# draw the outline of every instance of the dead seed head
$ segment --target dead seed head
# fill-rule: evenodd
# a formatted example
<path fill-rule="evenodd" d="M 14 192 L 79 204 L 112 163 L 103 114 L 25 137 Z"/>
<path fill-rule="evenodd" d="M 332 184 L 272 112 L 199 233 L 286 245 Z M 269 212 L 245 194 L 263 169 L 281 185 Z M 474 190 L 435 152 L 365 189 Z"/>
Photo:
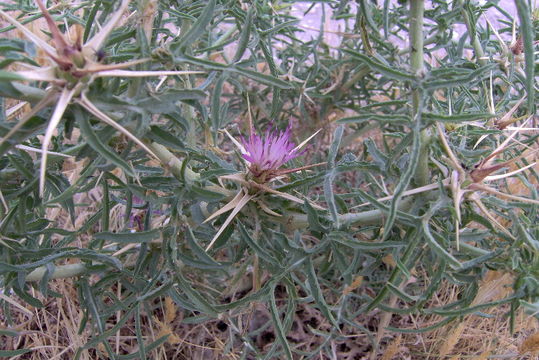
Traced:
<path fill-rule="evenodd" d="M 519 349 L 521 355 L 528 353 L 537 354 L 539 351 L 539 332 L 536 332 L 525 339 L 521 345 Z"/>

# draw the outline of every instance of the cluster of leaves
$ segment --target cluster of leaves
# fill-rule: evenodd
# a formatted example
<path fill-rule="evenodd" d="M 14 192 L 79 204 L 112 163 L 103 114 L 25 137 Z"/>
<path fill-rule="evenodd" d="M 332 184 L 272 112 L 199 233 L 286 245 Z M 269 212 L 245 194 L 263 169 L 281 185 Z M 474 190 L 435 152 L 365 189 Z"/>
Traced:
<path fill-rule="evenodd" d="M 496 127 L 495 119 L 502 118 L 525 95 L 526 99 L 511 114 L 511 119 L 534 114 L 537 98 L 534 82 L 536 67 L 533 44 L 538 26 L 525 0 L 517 0 L 523 54 L 511 52 L 489 27 L 472 20 L 460 41 L 452 41 L 453 26 L 462 22 L 463 14 L 474 19 L 491 7 L 504 15 L 498 33 L 511 33 L 512 18 L 493 0 L 480 7 L 455 1 L 433 1 L 418 36 L 425 37 L 425 70 L 416 73 L 410 65 L 410 54 L 398 42 L 411 36 L 408 5 L 393 5 L 386 0 L 381 8 L 368 1 L 313 1 L 308 14 L 316 5 L 323 16 L 318 37 L 304 42 L 297 37 L 304 30 L 290 11 L 295 1 L 237 0 L 181 1 L 133 1 L 127 21 L 112 31 L 102 49 L 95 49 L 105 64 L 150 59 L 132 67 L 142 71 L 198 70 L 202 73 L 158 78 L 100 77 L 91 80 L 84 93 L 89 101 L 150 148 L 157 160 L 113 127 L 100 121 L 76 100 L 70 102 L 52 139 L 43 194 L 38 189 L 40 157 L 27 148 L 37 149 L 54 110 L 53 104 L 34 113 L 16 132 L 7 112 L 18 104 L 14 99 L 34 106 L 44 98 L 49 82 L 21 82 L 12 70 L 24 63 L 36 67 L 44 61 L 33 42 L 11 36 L 1 39 L 0 114 L 0 284 L 5 294 L 13 294 L 36 307 L 44 305 L 30 294 L 33 286 L 47 296 L 61 296 L 48 288 L 55 277 L 75 275 L 85 319 L 80 328 L 91 328 L 96 335 L 81 351 L 103 345 L 110 358 L 146 358 L 166 337 L 145 344 L 140 324 L 144 314 L 151 314 L 165 295 L 172 298 L 185 313 L 184 323 L 196 323 L 220 316 L 234 326 L 242 309 L 254 303 L 266 304 L 277 340 L 263 355 L 249 336 L 238 332 L 245 354 L 292 359 L 294 353 L 307 356 L 331 351 L 330 343 L 346 325 L 375 336 L 355 319 L 376 308 L 396 314 L 437 314 L 443 319 L 425 331 L 502 303 L 511 303 L 510 318 L 523 303 L 537 313 L 539 290 L 539 234 L 536 185 L 539 178 L 532 166 L 515 176 L 530 198 L 510 198 L 485 190 L 474 171 L 511 134 Z M 204 220 L 237 193 L 237 184 L 219 181 L 219 177 L 245 170 L 221 130 L 247 133 L 249 117 L 259 130 L 269 123 L 285 127 L 291 122 L 299 135 L 335 128 L 329 144 L 306 156 L 312 162 L 327 162 L 327 166 L 291 174 L 274 189 L 313 200 L 327 210 L 261 193 L 267 207 L 282 216 L 269 215 L 254 203 L 248 204 L 219 237 L 210 252 L 204 250 L 227 215 L 205 225 Z M 84 27 L 84 40 L 95 34 L 116 9 L 116 1 L 83 2 L 79 7 L 57 6 L 51 13 L 63 32 L 76 25 Z M 319 349 L 300 350 L 287 337 L 298 305 L 314 305 L 332 326 Z M 471 306 L 483 274 L 492 269 L 512 272 L 515 276 L 514 293 L 502 301 Z M 135 354 L 116 354 L 107 340 L 134 317 L 139 348 Z M 529 165 L 521 156 L 524 146 L 537 149 L 537 135 L 520 131 L 512 144 L 497 155 L 502 160 L 517 158 L 520 168 Z M 89 206 L 77 199 L 94 188 L 102 196 L 93 213 L 80 227 L 73 229 L 79 209 Z M 20 24 L 30 24 L 43 16 L 30 1 L 1 6 L 5 12 L 18 11 Z M 432 297 L 447 282 L 459 288 L 459 301 L 439 307 L 430 306 Z M 328 15 L 343 22 L 341 43 L 335 46 L 324 43 L 324 23 Z M 64 170 L 66 154 L 80 167 L 78 177 L 70 182 Z M 229 297 L 235 286 L 248 277 L 253 284 L 238 300 Z M 430 187 L 414 177 L 421 159 L 426 160 Z M 68 215 L 63 223 L 49 217 L 51 210 L 61 208 Z M 116 206 L 124 208 L 119 227 L 111 226 Z M 403 198 L 411 187 L 427 186 L 428 190 Z M 476 39 L 486 58 L 468 57 L 478 50 L 470 39 Z M 359 289 L 349 288 L 360 275 L 365 280 Z M 462 176 L 454 189 L 450 177 L 459 171 Z M 5 317 L 9 323 L 10 303 L 2 301 Z M 375 139 L 358 140 L 373 130 L 378 134 Z M 509 178 L 502 178 L 495 186 L 505 190 Z M 111 328 L 110 321 L 120 311 L 122 316 Z M 448 152 L 458 154 L 458 164 L 450 160 Z M 131 221 L 135 209 L 144 216 Z M 482 193 L 481 200 L 469 195 Z M 420 101 L 412 105 L 414 93 Z"/>

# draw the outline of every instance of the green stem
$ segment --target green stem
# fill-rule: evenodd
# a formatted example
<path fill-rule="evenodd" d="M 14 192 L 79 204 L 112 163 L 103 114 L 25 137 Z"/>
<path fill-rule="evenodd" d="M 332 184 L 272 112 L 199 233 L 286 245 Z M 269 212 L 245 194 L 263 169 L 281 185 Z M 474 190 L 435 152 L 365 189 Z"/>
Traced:
<path fill-rule="evenodd" d="M 84 273 L 88 270 L 86 266 L 81 263 L 76 264 L 71 264 L 56 266 L 53 273 L 50 275 L 50 279 L 64 278 L 73 277 L 80 275 Z M 44 265 L 35 269 L 27 275 L 25 280 L 28 282 L 36 282 L 41 280 L 44 276 L 47 269 Z"/>
<path fill-rule="evenodd" d="M 411 65 L 412 71 L 416 76 L 420 76 L 423 69 L 424 56 L 423 53 L 424 42 L 423 33 L 424 4 L 424 0 L 411 0 L 410 5 L 410 37 Z"/>
<path fill-rule="evenodd" d="M 419 82 L 424 77 L 424 55 L 423 51 L 424 45 L 423 25 L 424 13 L 424 0 L 410 0 L 410 34 L 411 69 Z M 429 158 L 428 145 L 430 135 L 428 129 L 424 129 L 421 133 L 421 146 L 419 158 L 415 174 L 415 181 L 417 186 L 425 186 L 428 182 L 428 162 Z M 420 115 L 421 109 L 421 105 L 422 91 L 418 85 L 412 92 L 412 115 L 413 119 Z"/>
<path fill-rule="evenodd" d="M 199 180 L 200 174 L 195 172 L 186 166 L 183 170 L 183 163 L 163 145 L 154 142 L 146 144 L 157 156 L 163 165 L 167 167 L 176 178 L 189 184 Z M 204 187 L 205 189 L 225 195 L 231 200 L 235 196 L 234 192 L 217 185 L 209 185 Z"/>
<path fill-rule="evenodd" d="M 478 63 L 482 66 L 487 65 L 487 61 L 478 36 L 475 28 L 475 24 L 472 24 L 469 14 L 466 10 L 463 0 L 458 0 L 457 4 L 460 8 L 463 19 L 470 37 L 470 42 L 474 50 L 476 57 Z"/>
<path fill-rule="evenodd" d="M 171 172 L 176 178 L 180 180 L 184 180 L 188 183 L 191 183 L 199 179 L 200 175 L 196 173 L 189 168 L 185 166 L 185 170 L 182 170 L 183 165 L 181 161 L 163 145 L 154 142 L 146 144 L 157 156 L 163 165 L 167 166 Z"/>
<path fill-rule="evenodd" d="M 385 212 L 378 209 L 374 210 L 366 211 L 359 213 L 348 213 L 339 215 L 339 223 L 346 225 L 362 226 L 375 225 L 382 225 L 385 219 L 384 216 Z M 287 216 L 274 220 L 281 223 L 290 231 L 305 228 L 310 225 L 306 214 L 296 214 L 289 216 Z M 413 200 L 412 198 L 408 198 L 399 202 L 398 211 L 407 211 L 411 206 Z"/>

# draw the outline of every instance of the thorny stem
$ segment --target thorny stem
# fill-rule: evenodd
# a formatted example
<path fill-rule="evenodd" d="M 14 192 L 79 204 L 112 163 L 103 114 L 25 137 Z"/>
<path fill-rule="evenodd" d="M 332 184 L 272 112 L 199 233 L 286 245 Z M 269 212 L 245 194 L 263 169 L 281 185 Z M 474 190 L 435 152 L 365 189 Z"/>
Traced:
<path fill-rule="evenodd" d="M 411 0 L 410 5 L 410 28 L 409 32 L 411 57 L 410 57 L 412 73 L 416 76 L 417 80 L 421 80 L 423 76 L 423 68 L 424 58 L 423 49 L 424 45 L 423 30 L 424 6 L 424 0 Z M 429 154 L 428 150 L 429 134 L 428 129 L 424 129 L 421 133 L 421 148 L 415 175 L 415 181 L 417 186 L 425 186 L 428 182 L 428 164 Z M 418 86 L 412 93 L 412 118 L 415 119 L 420 116 L 422 91 Z"/>

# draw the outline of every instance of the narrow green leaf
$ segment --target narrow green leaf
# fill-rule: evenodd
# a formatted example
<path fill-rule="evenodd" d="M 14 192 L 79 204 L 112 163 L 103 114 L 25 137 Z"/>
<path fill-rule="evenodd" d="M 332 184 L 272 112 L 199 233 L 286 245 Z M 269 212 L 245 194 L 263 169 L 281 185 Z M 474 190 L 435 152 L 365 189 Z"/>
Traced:
<path fill-rule="evenodd" d="M 433 325 L 426 327 L 411 329 L 406 329 L 393 327 L 389 326 L 385 328 L 388 331 L 399 333 L 412 334 L 429 332 L 444 326 L 448 324 L 454 320 L 458 318 L 459 317 L 447 317 L 447 318 L 438 322 Z"/>
<path fill-rule="evenodd" d="M 333 188 L 333 182 L 335 175 L 335 170 L 333 169 L 326 174 L 323 187 L 324 191 L 325 200 L 332 220 L 334 225 L 334 228 L 339 229 L 340 225 L 339 215 L 334 195 Z"/>
<path fill-rule="evenodd" d="M 30 305 L 36 308 L 43 308 L 45 305 L 38 299 L 27 293 L 27 292 L 16 286 L 12 288 L 12 289 L 17 296 Z M 24 276 L 23 274 L 21 282 L 22 281 L 24 281 Z"/>
<path fill-rule="evenodd" d="M 413 296 L 408 294 L 402 290 L 397 286 L 391 283 L 386 284 L 389 288 L 391 292 L 392 292 L 398 297 L 406 302 L 413 302 L 418 300 L 420 298 L 417 296 Z"/>
<path fill-rule="evenodd" d="M 0 81 L 27 81 L 27 79 L 22 76 L 12 72 L 1 70 L 0 71 Z"/>
<path fill-rule="evenodd" d="M 425 218 L 422 222 L 422 229 L 428 244 L 434 252 L 444 259 L 452 268 L 457 270 L 461 268 L 462 264 L 452 255 L 445 250 L 435 239 L 430 231 L 429 222 L 429 218 Z"/>
<path fill-rule="evenodd" d="M 313 297 L 319 309 L 330 323 L 338 329 L 338 324 L 334 317 L 325 300 L 316 274 L 312 260 L 309 256 L 305 263 L 305 269 L 310 290 Z"/>
<path fill-rule="evenodd" d="M 98 165 L 99 161 L 95 160 L 88 164 L 76 181 L 67 188 L 61 193 L 55 197 L 51 199 L 46 202 L 48 204 L 60 203 L 67 200 L 72 198 L 76 192 L 82 191 L 83 183 L 88 180 L 88 176 L 89 178 L 95 170 L 96 165 Z M 92 185 L 99 179 L 95 178 L 85 185 Z"/>
<path fill-rule="evenodd" d="M 429 300 L 438 290 L 447 268 L 446 263 L 442 258 L 438 267 L 437 265 L 436 272 L 433 274 L 431 274 L 430 283 L 427 289 L 422 292 L 419 302 L 416 304 L 417 308 L 422 308 Z"/>
<path fill-rule="evenodd" d="M 31 270 L 38 267 L 43 266 L 52 261 L 64 258 L 76 258 L 97 261 L 110 265 L 118 269 L 122 269 L 122 265 L 120 261 L 114 257 L 103 254 L 90 249 L 72 248 L 68 248 L 68 250 L 62 251 L 58 251 L 56 250 L 48 255 L 41 255 L 40 253 L 33 253 L 32 255 L 37 257 L 40 259 L 33 262 L 17 265 L 0 262 L 0 274 L 6 272 L 12 271 L 17 272 Z M 42 251 L 45 254 L 48 252 Z"/>
<path fill-rule="evenodd" d="M 206 264 L 211 265 L 217 267 L 223 267 L 220 263 L 215 261 L 212 257 L 208 255 L 206 251 L 198 243 L 196 238 L 188 224 L 186 224 L 185 238 L 186 238 L 189 245 L 196 257 Z"/>
<path fill-rule="evenodd" d="M 107 177 L 105 172 L 105 176 L 102 177 L 103 194 L 102 203 L 102 213 L 101 228 L 104 232 L 108 232 L 109 230 L 110 216 L 110 206 L 109 191 Z"/>
<path fill-rule="evenodd" d="M 343 52 L 347 53 L 354 58 L 367 65 L 372 69 L 379 72 L 383 75 L 391 79 L 405 81 L 410 81 L 415 79 L 415 76 L 409 73 L 391 68 L 376 61 L 372 58 L 358 52 L 347 49 L 343 49 Z"/>
<path fill-rule="evenodd" d="M 230 70 L 254 80 L 266 85 L 273 86 L 282 89 L 291 89 L 294 87 L 290 83 L 279 79 L 273 76 L 264 74 L 257 71 L 246 69 L 239 66 L 232 67 Z"/>
<path fill-rule="evenodd" d="M 491 71 L 495 71 L 499 67 L 497 63 L 492 64 L 492 63 L 484 66 L 476 70 L 469 73 L 468 75 L 464 76 L 455 77 L 450 79 L 434 80 L 428 80 L 423 83 L 422 86 L 425 90 L 432 90 L 442 88 L 461 86 L 465 86 L 469 87 L 474 81 L 478 81 L 482 80 L 486 78 L 490 75 Z"/>
<path fill-rule="evenodd" d="M 217 316 L 218 312 L 213 305 L 209 303 L 203 295 L 192 287 L 189 282 L 185 279 L 181 273 L 176 273 L 175 276 L 178 282 L 179 286 L 179 290 L 183 291 L 188 298 L 192 301 L 196 308 L 210 316 L 215 317 Z"/>
<path fill-rule="evenodd" d="M 270 74 L 275 77 L 279 74 L 277 66 L 274 60 L 275 57 L 272 51 L 272 47 L 269 42 L 263 41 L 259 41 L 258 45 L 261 49 L 270 71 Z"/>
<path fill-rule="evenodd" d="M 292 89 L 293 87 L 290 83 L 279 79 L 276 77 L 238 66 L 232 66 L 203 59 L 196 58 L 188 55 L 183 55 L 175 58 L 175 62 L 179 63 L 186 62 L 195 65 L 197 65 L 209 70 L 228 71 L 242 75 L 266 85 L 273 86 L 282 89 Z"/>
<path fill-rule="evenodd" d="M 120 243 L 138 243 L 149 242 L 159 237 L 162 231 L 158 229 L 152 229 L 152 230 L 136 232 L 117 233 L 107 232 L 100 232 L 93 235 L 94 239 Z"/>
<path fill-rule="evenodd" d="M 3 336 L 9 336 L 13 337 L 18 336 L 20 335 L 18 331 L 9 329 L 0 329 L 0 335 Z"/>
<path fill-rule="evenodd" d="M 24 161 L 21 157 L 15 155 L 9 154 L 7 154 L 7 158 L 15 169 L 17 170 L 19 174 L 23 176 L 27 179 L 30 180 L 35 178 L 34 171 L 33 173 L 34 170 L 31 163 L 29 164 Z"/>
<path fill-rule="evenodd" d="M 0 52 L 4 53 L 5 52 L 9 51 L 24 52 L 25 50 L 25 46 L 24 42 L 19 39 L 14 39 L 0 38 Z"/>
<path fill-rule="evenodd" d="M 95 24 L 94 20 L 101 5 L 102 0 L 95 0 L 92 8 L 90 12 L 86 18 L 85 16 L 86 22 L 86 24 L 83 36 L 83 43 L 86 43 L 91 32 L 92 28 Z M 95 49 L 97 51 L 101 49 Z"/>
<path fill-rule="evenodd" d="M 209 70 L 216 70 L 221 71 L 230 69 L 229 65 L 212 61 L 194 57 L 186 54 L 183 54 L 174 58 L 174 62 L 180 64 L 185 62 L 193 65 L 197 65 Z"/>
<path fill-rule="evenodd" d="M 214 135 L 214 140 L 216 140 L 217 133 L 221 127 L 221 102 L 222 98 L 221 98 L 223 87 L 227 77 L 224 71 L 219 77 L 214 87 L 211 100 L 211 106 L 210 110 L 211 114 L 213 135 Z"/>
<path fill-rule="evenodd" d="M 2 71 L 2 75 L 8 80 L 4 81 L 0 81 L 0 96 L 4 97 L 8 97 L 18 99 L 24 99 L 25 95 L 14 86 L 10 81 L 17 80 L 27 80 L 23 78 L 22 79 L 18 76 L 14 78 L 15 75 L 9 72 Z"/>
<path fill-rule="evenodd" d="M 100 343 L 107 341 L 108 338 L 115 335 L 125 324 L 129 320 L 133 317 L 131 316 L 135 309 L 135 307 L 132 307 L 125 312 L 120 319 L 116 319 L 114 326 L 88 341 L 81 349 L 88 349 L 96 347 Z"/>
<path fill-rule="evenodd" d="M 328 157 L 328 168 L 331 169 L 325 176 L 324 185 L 324 193 L 326 202 L 333 222 L 335 227 L 338 228 L 340 227 L 339 215 L 338 212 L 333 191 L 333 181 L 336 174 L 335 168 L 335 162 L 338 151 L 342 138 L 344 127 L 341 125 L 335 129 L 332 143 L 329 150 Z"/>
<path fill-rule="evenodd" d="M 483 309 L 504 304 L 511 302 L 518 297 L 515 294 L 506 298 L 499 300 L 467 307 L 455 310 L 435 309 L 437 308 L 431 309 L 425 309 L 424 312 L 428 314 L 435 314 L 445 316 L 462 316 L 476 312 Z"/>
<path fill-rule="evenodd" d="M 519 219 L 513 213 L 512 216 L 512 223 L 516 226 L 519 237 L 519 240 L 522 240 L 524 244 L 525 244 L 537 254 L 539 254 L 539 240 L 535 239 L 525 228 Z"/>
<path fill-rule="evenodd" d="M 384 39 L 388 41 L 389 31 L 389 14 L 390 0 L 384 0 L 382 17 L 383 15 L 383 21 Z"/>
<path fill-rule="evenodd" d="M 451 115 L 446 115 L 424 112 L 423 112 L 422 116 L 423 120 L 428 121 L 454 122 L 474 121 L 490 119 L 496 116 L 489 113 L 466 113 Z"/>
<path fill-rule="evenodd" d="M 200 15 L 195 22 L 184 35 L 180 38 L 176 47 L 180 49 L 190 45 L 194 42 L 206 31 L 208 26 L 214 15 L 214 10 L 216 2 L 215 0 L 208 0 L 207 4 Z"/>
<path fill-rule="evenodd" d="M 388 217 L 386 221 L 384 230 L 383 241 L 386 241 L 389 237 L 395 221 L 399 204 L 401 200 L 402 195 L 407 188 L 416 170 L 419 161 L 421 145 L 421 127 L 422 123 L 421 110 L 422 106 L 420 104 L 419 110 L 414 121 L 414 125 L 412 129 L 413 138 L 412 139 L 412 147 L 408 164 L 406 169 L 402 175 L 394 191 L 389 211 Z"/>
<path fill-rule="evenodd" d="M 178 109 L 178 102 L 181 101 L 185 102 L 192 101 L 204 101 L 206 97 L 206 93 L 204 91 L 195 89 L 167 89 L 166 91 L 159 93 L 152 94 L 148 97 L 143 99 L 137 99 L 135 106 L 149 112 L 158 114 L 165 113 L 170 114 L 176 112 Z"/>
<path fill-rule="evenodd" d="M 145 345 L 146 354 L 147 354 L 160 346 L 165 343 L 170 334 L 168 334 L 159 338 L 155 341 L 147 345 Z M 115 358 L 118 360 L 126 360 L 139 359 L 140 354 L 138 353 L 140 352 L 136 352 L 131 354 L 125 355 L 120 355 Z"/>
<path fill-rule="evenodd" d="M 241 222 L 237 221 L 238 228 L 240 232 L 241 237 L 255 252 L 259 257 L 265 261 L 278 267 L 282 267 L 278 260 L 273 257 L 267 250 L 262 247 L 253 239 L 251 237 Z"/>
<path fill-rule="evenodd" d="M 343 125 L 340 125 L 335 129 L 333 137 L 333 140 L 328 153 L 328 166 L 329 168 L 333 168 L 335 166 L 335 162 L 339 147 L 340 147 L 341 142 L 344 129 Z"/>
<path fill-rule="evenodd" d="M 154 125 L 150 125 L 150 131 L 145 135 L 149 138 L 164 146 L 181 151 L 185 151 L 185 145 L 179 138 L 169 131 L 164 130 L 162 127 Z"/>
<path fill-rule="evenodd" d="M 240 38 L 237 43 L 237 46 L 235 54 L 232 60 L 232 63 L 236 63 L 241 59 L 247 48 L 249 40 L 251 33 L 252 21 L 255 9 L 255 7 L 253 6 L 248 8 L 249 9 L 241 30 Z"/>
<path fill-rule="evenodd" d="M 360 114 L 348 117 L 344 117 L 336 121 L 340 124 L 357 123 L 361 123 L 369 121 L 374 121 L 382 123 L 400 124 L 407 125 L 411 124 L 411 119 L 408 115 L 392 114 L 375 114 L 370 113 L 366 114 Z"/>
<path fill-rule="evenodd" d="M 222 199 L 226 196 L 225 195 L 221 193 L 212 191 L 202 187 L 194 185 L 190 185 L 190 190 L 198 197 L 196 198 L 200 200 L 211 201 L 217 201 Z"/>
<path fill-rule="evenodd" d="M 363 198 L 372 204 L 372 205 L 385 212 L 389 212 L 391 207 L 387 205 L 380 202 L 375 198 L 369 194 L 361 190 L 357 189 L 356 192 Z M 420 217 L 409 214 L 402 211 L 397 211 L 396 216 L 402 220 L 406 220 L 413 223 L 419 221 Z"/>
<path fill-rule="evenodd" d="M 139 348 L 138 351 L 138 358 L 141 360 L 146 360 L 146 351 L 144 341 L 144 337 L 142 332 L 141 319 L 141 303 L 138 303 L 135 307 L 135 315 L 134 313 L 135 321 L 135 333 L 137 340 L 137 344 Z"/>
<path fill-rule="evenodd" d="M 205 261 L 201 261 L 185 254 L 186 253 L 178 253 L 174 256 L 185 265 L 194 269 L 199 269 L 204 271 L 209 270 L 224 270 L 222 265 L 214 261 L 214 263 L 209 263 Z"/>
<path fill-rule="evenodd" d="M 286 358 L 289 360 L 293 360 L 292 352 L 290 346 L 286 337 L 286 333 L 284 329 L 276 303 L 275 292 L 276 291 L 275 287 L 277 284 L 276 282 L 270 291 L 270 312 L 272 319 L 277 338 L 281 344 L 285 352 Z"/>
<path fill-rule="evenodd" d="M 338 233 L 333 232 L 329 236 L 330 239 L 348 247 L 355 249 L 367 251 L 388 249 L 389 248 L 400 248 L 405 246 L 406 244 L 402 242 L 393 241 L 373 242 L 362 241 L 358 241 L 354 239 L 348 239 L 346 235 L 341 235 Z"/>
<path fill-rule="evenodd" d="M 262 36 L 267 36 L 273 33 L 278 32 L 285 28 L 293 26 L 299 23 L 301 21 L 299 20 L 296 19 L 292 20 L 286 21 L 275 26 L 269 29 L 261 31 L 258 33 Z"/>
<path fill-rule="evenodd" d="M 134 176 L 131 166 L 115 152 L 108 147 L 108 146 L 104 144 L 94 131 L 91 125 L 87 116 L 79 109 L 75 112 L 77 112 L 77 122 L 81 130 L 81 133 L 91 147 L 101 155 L 112 163 L 123 169 L 128 176 Z"/>
<path fill-rule="evenodd" d="M 409 268 L 412 268 L 408 263 L 410 260 L 413 264 L 419 259 L 415 258 L 412 258 L 420 242 L 423 238 L 422 234 L 416 229 L 414 229 L 407 234 L 406 239 L 408 240 L 406 248 L 403 254 L 400 259 L 403 264 Z M 377 307 L 385 298 L 389 292 L 389 288 L 386 285 L 366 307 L 366 311 L 370 311 Z M 387 282 L 390 283 L 397 284 L 397 280 L 401 271 L 401 267 L 397 266 L 393 270 Z"/>
<path fill-rule="evenodd" d="M 370 1 L 366 2 L 365 0 L 360 0 L 356 2 L 358 2 L 360 6 L 362 15 L 366 19 L 367 23 L 371 28 L 372 29 L 376 31 L 379 31 L 379 27 L 374 21 L 372 15 L 372 4 Z M 367 30 L 365 25 L 364 27 L 363 25 L 364 30 Z"/>
<path fill-rule="evenodd" d="M 28 353 L 34 351 L 31 349 L 18 349 L 16 350 L 0 350 L 0 357 L 10 357 L 19 356 L 23 354 Z"/>
<path fill-rule="evenodd" d="M 317 231 L 323 233 L 327 230 L 321 225 L 319 220 L 319 216 L 315 209 L 310 205 L 308 201 L 305 201 L 303 205 L 304 208 L 307 215 L 307 218 L 309 223 L 309 227 L 311 231 Z"/>

